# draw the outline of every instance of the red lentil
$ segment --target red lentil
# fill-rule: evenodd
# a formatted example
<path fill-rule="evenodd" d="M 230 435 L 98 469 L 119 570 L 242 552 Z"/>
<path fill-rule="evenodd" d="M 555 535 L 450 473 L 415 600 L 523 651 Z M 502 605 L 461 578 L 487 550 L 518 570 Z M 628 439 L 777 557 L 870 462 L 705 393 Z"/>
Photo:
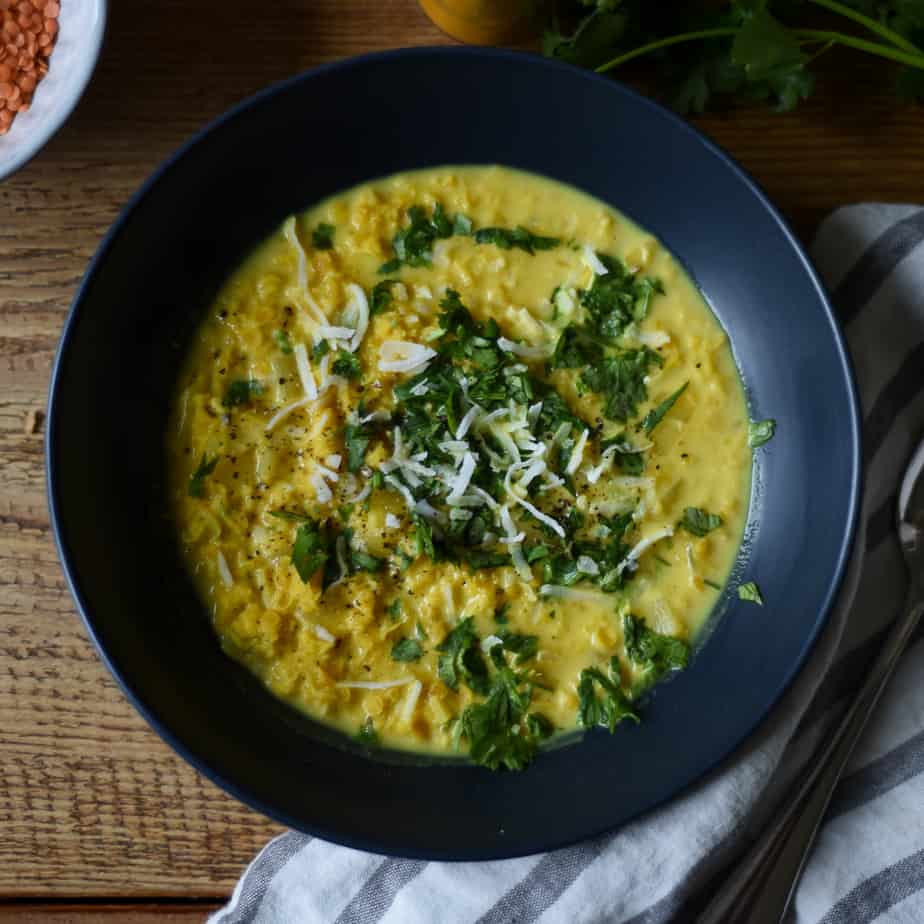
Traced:
<path fill-rule="evenodd" d="M 59 3 L 55 0 L 0 0 L 0 136 L 8 131 L 16 114 L 28 110 L 37 85 L 48 71 L 48 61 L 58 29 Z"/>

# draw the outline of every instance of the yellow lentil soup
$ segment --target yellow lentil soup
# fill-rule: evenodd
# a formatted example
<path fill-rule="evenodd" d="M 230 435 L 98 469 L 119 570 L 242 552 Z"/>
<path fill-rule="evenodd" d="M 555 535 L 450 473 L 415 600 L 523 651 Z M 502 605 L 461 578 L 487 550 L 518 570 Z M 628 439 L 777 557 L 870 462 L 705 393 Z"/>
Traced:
<path fill-rule="evenodd" d="M 458 167 L 406 173 L 354 188 L 288 220 L 230 277 L 201 326 L 179 381 L 168 443 L 173 511 L 183 552 L 225 651 L 253 671 L 277 697 L 367 743 L 441 754 L 458 750 L 484 766 L 521 768 L 555 732 L 637 719 L 639 697 L 665 674 L 687 665 L 691 643 L 713 606 L 736 558 L 749 502 L 751 460 L 746 403 L 726 335 L 676 260 L 650 235 L 607 206 L 569 187 L 502 167 Z"/>

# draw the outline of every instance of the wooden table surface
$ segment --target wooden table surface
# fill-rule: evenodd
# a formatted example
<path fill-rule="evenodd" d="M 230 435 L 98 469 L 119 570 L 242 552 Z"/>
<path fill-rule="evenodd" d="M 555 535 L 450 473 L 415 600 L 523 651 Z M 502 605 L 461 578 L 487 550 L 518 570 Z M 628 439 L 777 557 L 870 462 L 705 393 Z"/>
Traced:
<path fill-rule="evenodd" d="M 44 489 L 42 432 L 34 417 L 45 405 L 50 366 L 65 312 L 88 259 L 129 195 L 159 162 L 205 122 L 257 89 L 322 62 L 373 49 L 447 42 L 410 0 L 281 0 L 257 4 L 243 0 L 121 0 L 113 6 L 103 57 L 88 92 L 65 128 L 31 164 L 0 186 L 0 830 L 0 921 L 197 921 L 227 896 L 244 865 L 279 828 L 222 793 L 173 754 L 133 711 L 94 653 L 68 595 L 50 534 Z M 862 200 L 924 200 L 924 109 L 894 101 L 885 72 L 854 57 L 830 55 L 820 90 L 808 105 L 786 117 L 755 109 L 700 118 L 698 125 L 731 152 L 761 182 L 805 240 L 823 215 L 841 203 Z"/>

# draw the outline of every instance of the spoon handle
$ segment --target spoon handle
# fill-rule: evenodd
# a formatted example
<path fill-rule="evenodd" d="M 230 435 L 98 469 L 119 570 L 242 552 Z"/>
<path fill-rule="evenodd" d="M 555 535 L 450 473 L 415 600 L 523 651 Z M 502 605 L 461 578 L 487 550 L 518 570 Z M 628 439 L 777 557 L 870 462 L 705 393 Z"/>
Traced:
<path fill-rule="evenodd" d="M 798 788 L 777 819 L 752 848 L 698 919 L 698 924 L 779 924 L 791 901 L 800 875 L 836 785 L 859 737 L 886 684 L 924 614 L 924 600 L 915 580 L 904 613 L 892 627 L 863 684 L 837 729 L 806 772 Z"/>

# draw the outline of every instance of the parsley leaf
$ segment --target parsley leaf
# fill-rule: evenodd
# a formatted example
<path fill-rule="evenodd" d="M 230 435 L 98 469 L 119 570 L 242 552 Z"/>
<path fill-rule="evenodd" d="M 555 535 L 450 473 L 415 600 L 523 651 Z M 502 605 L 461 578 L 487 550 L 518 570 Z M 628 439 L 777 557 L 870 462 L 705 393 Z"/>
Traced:
<path fill-rule="evenodd" d="M 347 471 L 355 474 L 364 464 L 367 451 L 374 434 L 373 429 L 367 424 L 347 424 L 344 429 L 344 438 L 347 451 Z"/>
<path fill-rule="evenodd" d="M 585 668 L 580 674 L 578 686 L 578 721 L 584 728 L 591 728 L 597 726 L 608 728 L 611 733 L 615 731 L 616 726 L 626 718 L 639 722 L 637 714 L 633 711 L 630 700 L 620 685 L 618 660 L 613 658 L 610 665 L 610 676 L 605 675 L 602 671 L 596 668 Z M 597 694 L 596 687 L 599 687 L 601 696 Z"/>
<path fill-rule="evenodd" d="M 506 566 L 511 564 L 510 554 L 477 549 L 466 553 L 464 557 L 465 562 L 474 570 L 486 568 L 494 568 Z"/>
<path fill-rule="evenodd" d="M 214 470 L 219 460 L 217 456 L 210 459 L 204 453 L 198 466 L 191 476 L 188 485 L 188 495 L 196 498 L 200 498 L 204 497 L 205 480 Z"/>
<path fill-rule="evenodd" d="M 648 436 L 654 430 L 664 417 L 670 410 L 689 385 L 689 382 L 685 382 L 680 388 L 654 408 L 650 410 L 643 420 L 636 429 L 643 430 Z"/>
<path fill-rule="evenodd" d="M 776 423 L 775 419 L 766 419 L 761 421 L 749 421 L 748 428 L 748 440 L 750 448 L 757 448 L 764 445 L 772 439 L 775 433 Z"/>
<path fill-rule="evenodd" d="M 457 233 L 456 228 L 466 226 L 467 219 L 460 223 L 449 218 L 441 204 L 437 204 L 430 217 L 422 206 L 416 205 L 410 207 L 407 212 L 409 224 L 394 235 L 392 243 L 394 258 L 388 261 L 379 268 L 381 274 L 394 273 L 403 266 L 416 267 L 430 267 L 432 258 L 432 248 L 436 240 L 448 238 Z"/>
<path fill-rule="evenodd" d="M 295 539 L 291 552 L 291 560 L 299 576 L 304 583 L 308 582 L 316 572 L 324 567 L 331 555 L 331 537 L 320 525 L 317 521 L 307 519 L 297 530 Z"/>
<path fill-rule="evenodd" d="M 496 227 L 492 227 L 480 229 L 474 233 L 474 239 L 477 244 L 493 244 L 501 249 L 508 250 L 515 248 L 522 250 L 530 255 L 534 255 L 536 251 L 549 250 L 558 247 L 561 242 L 558 238 L 542 236 L 534 234 L 521 226 L 514 229 L 507 229 Z"/>
<path fill-rule="evenodd" d="M 460 682 L 464 683 L 477 693 L 486 695 L 489 689 L 488 670 L 471 617 L 465 617 L 457 625 L 435 649 L 441 653 L 438 662 L 438 677 L 452 690 L 457 691 Z"/>
<path fill-rule="evenodd" d="M 356 736 L 357 742 L 367 747 L 376 747 L 380 744 L 378 735 L 375 729 L 372 717 L 367 717 L 361 726 L 359 731 Z"/>
<path fill-rule="evenodd" d="M 335 375 L 339 375 L 349 380 L 354 380 L 360 377 L 361 373 L 361 367 L 359 359 L 357 355 L 341 348 L 337 353 L 332 365 L 332 371 Z"/>
<path fill-rule="evenodd" d="M 293 347 L 288 334 L 285 330 L 277 329 L 273 334 L 273 338 L 282 353 L 289 356 L 293 351 Z"/>
<path fill-rule="evenodd" d="M 677 526 L 698 537 L 703 537 L 713 530 L 718 528 L 724 523 L 720 516 L 709 513 L 701 508 L 687 507 L 684 511 L 683 516 Z"/>
<path fill-rule="evenodd" d="M 538 713 L 529 713 L 532 688 L 525 678 L 505 665 L 499 664 L 484 702 L 468 706 L 459 719 L 458 734 L 468 740 L 470 757 L 475 763 L 493 770 L 504 767 L 510 770 L 522 770 L 533 760 L 541 741 L 553 732 L 554 728 L 546 717 Z"/>
<path fill-rule="evenodd" d="M 304 514 L 283 509 L 270 511 L 270 515 L 276 518 L 288 521 L 301 523 L 312 522 L 312 518 Z"/>
<path fill-rule="evenodd" d="M 351 547 L 349 551 L 351 570 L 355 572 L 359 571 L 378 572 L 384 565 L 386 560 L 374 556 L 363 551 Z"/>
<path fill-rule="evenodd" d="M 387 605 L 385 611 L 388 616 L 391 620 L 396 621 L 400 618 L 402 610 L 402 604 L 400 598 L 395 598 L 392 602 Z"/>
<path fill-rule="evenodd" d="M 659 355 L 645 346 L 638 350 L 627 350 L 606 358 L 584 370 L 578 384 L 588 390 L 602 395 L 604 399 L 604 413 L 607 418 L 620 422 L 625 422 L 636 414 L 640 403 L 647 399 L 646 377 L 653 366 L 660 366 L 663 361 Z"/>
<path fill-rule="evenodd" d="M 655 293 L 664 294 L 663 285 L 659 279 L 646 278 L 638 280 L 636 276 L 622 261 L 605 254 L 596 254 L 607 269 L 607 273 L 595 276 L 590 289 L 580 291 L 579 298 L 589 317 L 589 325 L 598 337 L 611 342 L 623 334 L 626 328 L 634 322 L 639 322 L 646 317 L 651 298 Z"/>
<path fill-rule="evenodd" d="M 749 602 L 755 603 L 759 605 L 763 605 L 764 601 L 761 593 L 756 583 L 752 581 L 739 585 L 737 591 L 739 599 Z"/>
<path fill-rule="evenodd" d="M 398 662 L 410 662 L 418 660 L 423 656 L 423 649 L 419 641 L 415 639 L 405 637 L 397 641 L 393 646 L 391 650 L 391 659 Z"/>
<path fill-rule="evenodd" d="M 538 651 L 538 636 L 509 632 L 505 630 L 499 633 L 504 649 L 515 655 L 515 662 L 518 666 L 534 657 Z"/>
<path fill-rule="evenodd" d="M 263 394 L 264 388 L 260 382 L 252 379 L 248 380 L 237 379 L 230 382 L 226 390 L 222 403 L 228 408 L 249 404 L 252 399 Z"/>
<path fill-rule="evenodd" d="M 327 223 L 320 223 L 312 232 L 312 243 L 314 248 L 320 250 L 328 250 L 332 248 L 334 244 L 335 227 Z"/>
<path fill-rule="evenodd" d="M 399 284 L 398 279 L 385 279 L 377 283 L 372 290 L 370 302 L 370 317 L 374 317 L 390 309 L 393 305 L 394 297 L 391 290 L 393 286 Z"/>
<path fill-rule="evenodd" d="M 648 627 L 643 619 L 635 617 L 629 612 L 625 612 L 623 619 L 624 642 L 627 655 L 632 662 L 644 670 L 644 675 L 633 691 L 635 695 L 639 695 L 655 683 L 668 672 L 685 668 L 689 662 L 690 648 L 688 644 L 680 639 L 658 633 Z"/>

